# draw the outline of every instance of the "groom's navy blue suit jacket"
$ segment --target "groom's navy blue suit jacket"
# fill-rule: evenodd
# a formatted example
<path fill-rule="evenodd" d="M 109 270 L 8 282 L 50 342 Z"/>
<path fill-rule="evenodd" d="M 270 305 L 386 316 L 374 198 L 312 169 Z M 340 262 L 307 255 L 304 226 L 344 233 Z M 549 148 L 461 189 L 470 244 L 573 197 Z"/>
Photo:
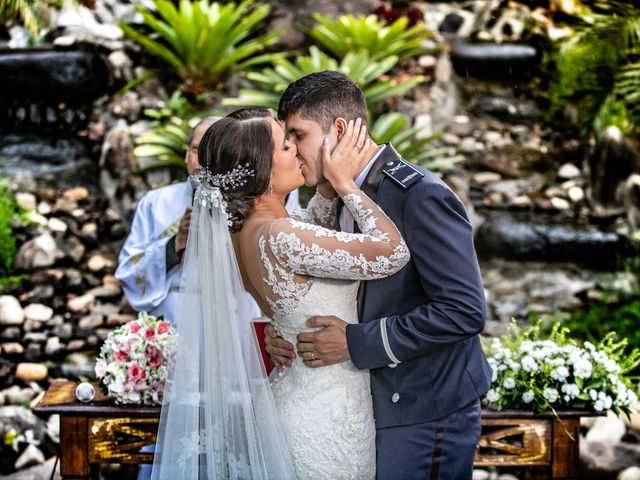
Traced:
<path fill-rule="evenodd" d="M 485 321 L 484 293 L 474 246 L 472 229 L 462 202 L 437 176 L 425 169 L 406 163 L 388 144 L 373 166 L 362 187 L 397 225 L 411 253 L 411 261 L 399 272 L 387 278 L 364 282 L 361 286 L 359 305 L 360 324 L 347 325 L 348 348 L 353 362 L 358 369 L 370 369 L 376 428 L 382 428 L 426 422 L 447 416 L 482 396 L 488 389 L 491 382 L 491 371 L 480 345 L 479 334 L 483 329 Z"/>

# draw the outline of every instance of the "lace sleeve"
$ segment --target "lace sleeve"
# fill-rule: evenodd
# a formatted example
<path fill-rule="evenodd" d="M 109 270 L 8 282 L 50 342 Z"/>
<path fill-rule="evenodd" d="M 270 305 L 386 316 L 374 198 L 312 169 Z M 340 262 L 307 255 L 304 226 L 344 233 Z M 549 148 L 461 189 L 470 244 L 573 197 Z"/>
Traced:
<path fill-rule="evenodd" d="M 291 219 L 281 219 L 271 225 L 268 241 L 270 252 L 282 266 L 296 274 L 341 279 L 374 279 L 392 275 L 401 269 L 409 261 L 409 251 L 396 226 L 382 211 L 376 204 L 363 193 L 347 194 L 343 199 L 346 208 L 350 210 L 358 224 L 362 233 L 356 234 L 343 232 Z"/>
<path fill-rule="evenodd" d="M 337 221 L 337 212 L 338 196 L 333 199 L 327 199 L 317 191 L 309 202 L 306 209 L 301 209 L 291 213 L 290 218 L 301 222 L 314 224 L 329 228 L 334 228 Z"/>

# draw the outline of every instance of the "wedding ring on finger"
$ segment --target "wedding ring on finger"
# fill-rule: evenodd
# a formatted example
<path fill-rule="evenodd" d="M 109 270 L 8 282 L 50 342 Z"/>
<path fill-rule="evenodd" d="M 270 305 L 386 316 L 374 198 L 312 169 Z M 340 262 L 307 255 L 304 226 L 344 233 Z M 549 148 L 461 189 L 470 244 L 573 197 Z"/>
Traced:
<path fill-rule="evenodd" d="M 312 360 L 316 360 L 317 357 L 315 352 L 310 352 L 311 361 Z"/>

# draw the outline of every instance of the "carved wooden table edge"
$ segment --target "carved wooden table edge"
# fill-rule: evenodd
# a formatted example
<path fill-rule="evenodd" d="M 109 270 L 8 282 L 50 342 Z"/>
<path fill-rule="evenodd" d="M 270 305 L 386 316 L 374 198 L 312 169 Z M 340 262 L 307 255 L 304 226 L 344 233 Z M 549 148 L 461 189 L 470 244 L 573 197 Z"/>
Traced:
<path fill-rule="evenodd" d="M 93 402 L 81 403 L 76 399 L 75 394 L 77 383 L 62 379 L 52 381 L 44 396 L 34 408 L 34 414 L 41 416 L 60 414 L 60 474 L 64 480 L 99 479 L 99 464 L 104 463 L 128 463 L 132 464 L 149 463 L 153 462 L 153 454 L 140 452 L 140 447 L 156 444 L 157 425 L 162 408 L 126 405 L 117 405 L 110 399 L 102 394 L 97 384 L 93 383 L 96 393 Z"/>
<path fill-rule="evenodd" d="M 98 468 L 100 463 L 152 463 L 154 454 L 139 452 L 142 446 L 155 444 L 161 408 L 115 404 L 112 400 L 102 394 L 95 383 L 96 396 L 92 402 L 82 403 L 75 398 L 76 383 L 66 380 L 54 380 L 39 403 L 34 407 L 34 413 L 41 416 L 60 414 L 60 471 L 64 479 L 99 478 Z M 604 416 L 604 413 L 585 410 L 566 410 L 536 413 L 532 411 L 482 409 L 482 432 L 474 465 L 481 468 L 492 467 L 517 467 L 530 469 L 536 472 L 533 478 L 576 479 L 579 456 L 580 417 Z"/>
<path fill-rule="evenodd" d="M 477 450 L 474 467 L 514 467 L 527 468 L 533 472 L 533 478 L 570 479 L 578 477 L 580 429 L 580 417 L 602 416 L 606 413 L 587 410 L 562 410 L 536 413 L 532 411 L 518 410 L 502 410 L 482 409 L 482 431 Z"/>

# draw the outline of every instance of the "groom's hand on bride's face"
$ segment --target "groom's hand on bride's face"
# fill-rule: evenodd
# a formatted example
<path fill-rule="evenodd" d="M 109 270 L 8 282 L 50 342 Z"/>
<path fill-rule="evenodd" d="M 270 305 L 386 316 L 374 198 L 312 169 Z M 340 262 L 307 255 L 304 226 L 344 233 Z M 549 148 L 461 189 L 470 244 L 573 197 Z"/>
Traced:
<path fill-rule="evenodd" d="M 307 366 L 314 368 L 330 365 L 343 362 L 350 358 L 347 344 L 346 329 L 347 323 L 338 317 L 332 316 L 317 316 L 310 318 L 307 322 L 308 327 L 323 329 L 313 332 L 304 332 L 299 334 L 297 347 L 299 355 Z"/>
<path fill-rule="evenodd" d="M 269 356 L 273 365 L 278 371 L 282 371 L 285 366 L 290 367 L 294 358 L 296 357 L 294 350 L 293 345 L 279 336 L 275 328 L 271 325 L 266 325 L 264 332 L 265 349 Z"/>

